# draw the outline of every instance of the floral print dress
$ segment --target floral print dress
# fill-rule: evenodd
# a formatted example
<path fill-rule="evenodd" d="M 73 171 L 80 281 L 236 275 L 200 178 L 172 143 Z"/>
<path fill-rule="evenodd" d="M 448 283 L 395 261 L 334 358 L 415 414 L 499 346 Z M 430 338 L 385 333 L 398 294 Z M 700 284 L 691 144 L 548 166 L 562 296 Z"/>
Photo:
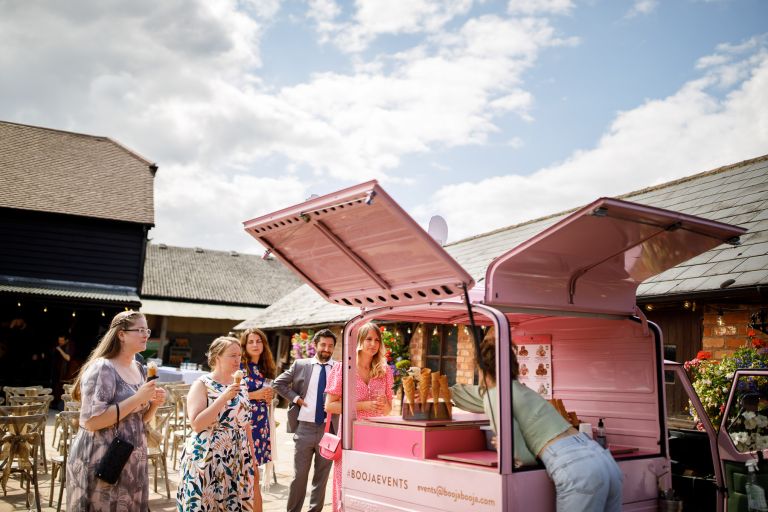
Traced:
<path fill-rule="evenodd" d="M 252 436 L 253 440 L 255 456 L 255 465 L 262 465 L 272 460 L 271 453 L 271 442 L 269 420 L 268 412 L 269 408 L 268 403 L 264 400 L 250 400 Z M 248 362 L 246 369 L 245 365 L 240 365 L 246 376 L 248 393 L 262 389 L 264 385 L 265 378 L 260 371 L 257 363 Z"/>
<path fill-rule="evenodd" d="M 240 394 L 227 404 L 220 413 L 217 421 L 206 429 L 198 433 L 192 432 L 186 441 L 182 455 L 180 471 L 181 477 L 177 494 L 177 508 L 179 512 L 199 511 L 204 512 L 222 511 L 235 512 L 252 510 L 252 505 L 254 478 L 254 467 L 250 444 L 247 435 L 247 428 L 250 423 L 250 406 L 246 391 L 246 387 L 242 385 Z M 226 385 L 214 381 L 209 374 L 198 378 L 206 386 L 209 405 L 227 389 Z"/>
<path fill-rule="evenodd" d="M 367 384 L 360 377 L 356 375 L 355 396 L 355 401 L 369 401 L 383 394 L 390 402 L 394 399 L 392 390 L 394 379 L 392 368 L 387 365 L 385 375 L 375 378 L 371 378 Z M 333 512 L 342 511 L 341 503 L 342 460 L 334 461 L 333 472 Z M 329 381 L 325 393 L 342 397 L 342 380 L 343 364 L 335 364 L 329 375 Z M 356 419 L 362 419 L 377 415 L 370 411 L 357 410 Z"/>
<path fill-rule="evenodd" d="M 132 443 L 134 448 L 115 485 L 108 484 L 95 477 L 95 468 L 104 455 L 115 436 L 115 428 L 109 427 L 93 432 L 80 428 L 71 444 L 66 471 L 67 502 L 66 510 L 74 512 L 131 512 L 148 510 L 148 490 L 147 453 L 143 419 L 146 407 L 126 415 L 122 409 L 118 430 L 120 437 Z M 81 397 L 80 424 L 91 418 L 101 415 L 112 405 L 134 395 L 140 386 L 127 383 L 120 376 L 110 360 L 99 357 L 89 366 L 81 379 Z M 139 365 L 142 376 L 142 385 L 145 377 L 145 369 Z"/>

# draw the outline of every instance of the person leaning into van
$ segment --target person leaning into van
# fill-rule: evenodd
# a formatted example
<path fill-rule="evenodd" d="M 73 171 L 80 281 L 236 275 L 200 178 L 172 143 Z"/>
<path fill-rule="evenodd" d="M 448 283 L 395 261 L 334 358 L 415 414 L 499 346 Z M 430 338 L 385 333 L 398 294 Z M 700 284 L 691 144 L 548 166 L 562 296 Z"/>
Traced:
<path fill-rule="evenodd" d="M 144 423 L 149 421 L 165 398 L 165 392 L 152 381 L 146 382 L 146 370 L 134 360 L 135 353 L 145 350 L 150 331 L 143 313 L 132 311 L 125 311 L 117 314 L 112 320 L 109 328 L 82 368 L 74 384 L 73 397 L 81 402 L 79 431 L 72 442 L 66 467 L 67 511 L 148 511 L 148 489 L 147 456 Z M 96 467 L 107 451 L 116 434 L 135 446 L 115 485 L 109 484 L 95 477 Z"/>
<path fill-rule="evenodd" d="M 542 461 L 548 474 L 555 484 L 556 496 L 556 511 L 561 512 L 612 512 L 621 510 L 622 500 L 622 473 L 609 451 L 603 448 L 586 435 L 573 428 L 548 401 L 518 381 L 518 362 L 512 352 L 513 431 L 516 463 L 535 464 L 534 454 Z M 480 346 L 480 358 L 483 366 L 488 372 L 481 371 L 481 391 L 485 410 L 491 420 L 492 429 L 496 432 L 496 418 L 497 398 L 495 372 L 495 333 L 491 327 Z"/>

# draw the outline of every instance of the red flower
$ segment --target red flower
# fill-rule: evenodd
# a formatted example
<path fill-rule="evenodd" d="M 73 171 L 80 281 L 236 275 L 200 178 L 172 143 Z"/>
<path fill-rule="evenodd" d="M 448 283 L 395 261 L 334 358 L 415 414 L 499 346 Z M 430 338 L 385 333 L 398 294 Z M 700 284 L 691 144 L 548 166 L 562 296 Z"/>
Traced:
<path fill-rule="evenodd" d="M 703 360 L 711 359 L 712 357 L 712 353 L 708 351 L 699 351 L 696 356 L 696 359 Z"/>
<path fill-rule="evenodd" d="M 308 339 L 308 334 L 305 332 L 301 332 L 300 335 L 301 339 L 306 340 Z"/>
<path fill-rule="evenodd" d="M 753 337 L 757 334 L 756 333 L 754 329 L 750 329 L 747 334 L 749 337 Z"/>
<path fill-rule="evenodd" d="M 384 325 L 380 326 L 380 330 L 381 332 L 385 332 L 386 330 L 386 326 L 382 326 Z"/>
<path fill-rule="evenodd" d="M 759 338 L 757 338 L 752 340 L 752 346 L 756 348 L 762 348 L 766 346 L 766 341 Z"/>

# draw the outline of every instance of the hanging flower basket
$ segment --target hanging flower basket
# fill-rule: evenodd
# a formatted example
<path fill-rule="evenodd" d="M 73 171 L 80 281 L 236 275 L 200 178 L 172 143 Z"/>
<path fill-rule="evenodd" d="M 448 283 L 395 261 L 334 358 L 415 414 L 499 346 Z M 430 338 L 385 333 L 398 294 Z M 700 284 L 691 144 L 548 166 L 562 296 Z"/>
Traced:
<path fill-rule="evenodd" d="M 307 331 L 301 331 L 294 334 L 291 338 L 291 356 L 295 359 L 301 359 L 314 357 L 316 353 L 316 349 L 315 344 L 311 341 L 314 333 L 311 329 Z"/>
<path fill-rule="evenodd" d="M 400 333 L 395 333 L 387 329 L 385 325 L 380 328 L 382 342 L 385 348 L 387 360 L 387 364 L 392 368 L 394 377 L 393 389 L 393 393 L 397 393 L 403 379 L 411 365 L 409 345 L 405 344 Z"/>

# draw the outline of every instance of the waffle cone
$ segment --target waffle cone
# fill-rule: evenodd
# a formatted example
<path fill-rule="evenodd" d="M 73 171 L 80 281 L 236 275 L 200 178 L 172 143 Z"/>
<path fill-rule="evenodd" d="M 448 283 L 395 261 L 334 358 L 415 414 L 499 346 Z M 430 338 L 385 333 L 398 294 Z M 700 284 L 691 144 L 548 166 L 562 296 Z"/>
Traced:
<path fill-rule="evenodd" d="M 426 405 L 429 397 L 430 380 L 430 376 L 431 370 L 423 368 L 419 377 L 419 386 L 420 400 L 422 404 L 422 410 L 426 409 Z"/>
<path fill-rule="evenodd" d="M 410 414 L 413 415 L 413 404 L 415 401 L 415 383 L 413 377 L 409 375 L 403 379 L 403 387 L 405 396 L 409 406 Z"/>
<path fill-rule="evenodd" d="M 441 375 L 440 380 L 440 397 L 445 401 L 449 416 L 451 416 L 452 408 L 452 398 L 450 388 L 448 382 L 448 375 Z"/>
<path fill-rule="evenodd" d="M 431 383 L 433 403 L 434 411 L 436 417 L 438 413 L 438 405 L 440 394 L 440 378 L 441 376 L 439 372 L 431 373 Z"/>

